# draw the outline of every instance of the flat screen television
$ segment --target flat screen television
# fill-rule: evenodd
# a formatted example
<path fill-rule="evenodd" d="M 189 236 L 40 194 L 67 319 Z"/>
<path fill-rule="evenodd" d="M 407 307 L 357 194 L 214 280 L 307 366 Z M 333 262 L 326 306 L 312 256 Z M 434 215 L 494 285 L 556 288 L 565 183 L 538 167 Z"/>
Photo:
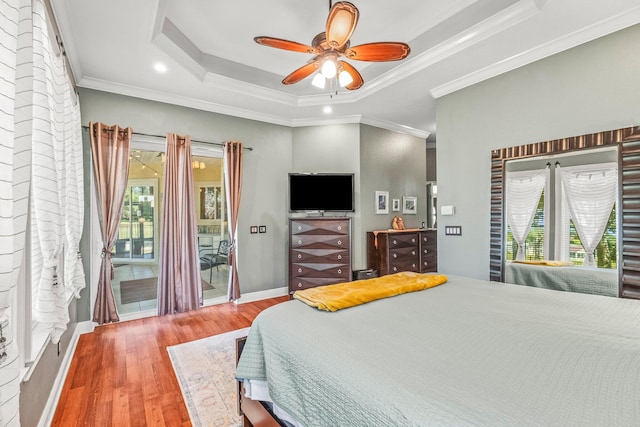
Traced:
<path fill-rule="evenodd" d="M 312 211 L 329 212 L 354 212 L 354 173 L 289 173 L 289 208 L 290 212 L 308 212 Z"/>

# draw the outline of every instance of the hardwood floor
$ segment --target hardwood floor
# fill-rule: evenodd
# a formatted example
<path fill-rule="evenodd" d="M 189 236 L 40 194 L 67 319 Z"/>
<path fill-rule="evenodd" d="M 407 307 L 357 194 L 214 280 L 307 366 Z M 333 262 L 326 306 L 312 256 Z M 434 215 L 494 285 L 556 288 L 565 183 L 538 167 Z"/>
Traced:
<path fill-rule="evenodd" d="M 187 410 L 167 352 L 166 347 L 249 326 L 258 313 L 268 307 L 290 299 L 286 296 L 238 305 L 227 303 L 203 308 L 193 312 L 137 320 L 97 327 L 93 333 L 81 335 L 66 378 L 54 417 L 52 426 L 191 426 Z"/>

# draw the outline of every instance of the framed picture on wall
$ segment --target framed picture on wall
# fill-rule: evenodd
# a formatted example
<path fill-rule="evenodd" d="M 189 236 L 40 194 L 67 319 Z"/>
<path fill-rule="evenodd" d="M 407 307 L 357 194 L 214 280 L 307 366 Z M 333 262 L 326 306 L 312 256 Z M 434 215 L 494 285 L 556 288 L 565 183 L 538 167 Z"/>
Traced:
<path fill-rule="evenodd" d="M 375 191 L 376 214 L 388 214 L 389 212 L 388 201 L 389 197 L 389 193 L 385 191 Z"/>
<path fill-rule="evenodd" d="M 396 212 L 399 211 L 400 211 L 400 199 L 392 199 L 392 211 Z"/>
<path fill-rule="evenodd" d="M 403 197 L 403 208 L 402 212 L 405 214 L 417 214 L 417 197 Z"/>

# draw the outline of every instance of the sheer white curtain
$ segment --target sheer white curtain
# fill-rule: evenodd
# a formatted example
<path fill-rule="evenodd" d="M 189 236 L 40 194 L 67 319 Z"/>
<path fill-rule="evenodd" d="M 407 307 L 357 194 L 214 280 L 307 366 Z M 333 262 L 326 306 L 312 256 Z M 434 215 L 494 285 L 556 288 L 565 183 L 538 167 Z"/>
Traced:
<path fill-rule="evenodd" d="M 575 227 L 586 253 L 583 266 L 595 266 L 594 252 L 603 235 L 610 215 L 617 197 L 618 172 L 616 163 L 602 163 L 598 164 L 563 168 L 557 166 L 556 171 L 562 193 L 561 197 L 565 199 Z"/>
<path fill-rule="evenodd" d="M 63 281 L 62 273 L 67 253 L 76 258 L 83 217 L 78 216 L 81 211 L 78 206 L 78 184 L 82 178 L 82 168 L 77 159 L 67 157 L 70 152 L 83 152 L 80 134 L 79 107 L 74 94 L 70 89 L 62 56 L 50 41 L 45 7 L 42 0 L 31 1 L 33 23 L 32 28 L 33 76 L 31 80 L 33 125 L 30 130 L 33 143 L 32 198 L 33 202 L 32 221 L 32 232 L 40 250 L 39 254 L 32 252 L 33 259 L 40 257 L 41 265 L 34 262 L 33 276 L 34 282 L 33 290 L 34 294 L 33 317 L 51 336 L 53 342 L 57 343 L 69 320 L 67 300 L 72 291 L 75 295 L 85 283 L 79 283 L 67 293 L 65 285 L 71 280 L 78 279 L 75 267 L 68 272 L 70 276 Z M 72 184 L 72 188 L 67 188 L 67 183 Z"/>
<path fill-rule="evenodd" d="M 29 143 L 24 147 L 18 146 L 14 138 L 15 134 L 16 63 L 19 5 L 19 0 L 4 0 L 0 5 L 0 18 L 2 29 L 0 33 L 0 331 L 4 341 L 0 343 L 0 425 L 19 425 L 19 381 L 20 363 L 18 347 L 13 335 L 12 312 L 13 297 L 22 263 L 25 239 L 26 213 L 28 205 L 25 201 L 28 196 L 28 173 L 24 176 L 24 170 L 29 168 Z M 27 192 L 26 197 L 23 192 L 26 187 Z"/>
<path fill-rule="evenodd" d="M 541 170 L 507 172 L 506 177 L 506 209 L 507 223 L 511 230 L 514 239 L 518 245 L 516 260 L 525 260 L 525 251 L 524 244 L 530 230 L 537 206 L 541 196 L 542 192 L 549 180 L 549 169 L 545 169 Z"/>

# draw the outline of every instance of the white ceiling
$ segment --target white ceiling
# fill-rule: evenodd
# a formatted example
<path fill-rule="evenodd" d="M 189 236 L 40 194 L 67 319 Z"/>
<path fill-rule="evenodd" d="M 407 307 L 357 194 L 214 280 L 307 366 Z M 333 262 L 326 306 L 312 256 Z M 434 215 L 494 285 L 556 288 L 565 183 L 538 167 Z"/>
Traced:
<path fill-rule="evenodd" d="M 404 41 L 411 46 L 412 52 L 406 60 L 386 63 L 351 62 L 363 75 L 366 84 L 357 91 L 341 91 L 332 97 L 326 92 L 310 85 L 311 77 L 290 86 L 281 85 L 282 78 L 311 59 L 312 55 L 275 49 L 255 44 L 254 36 L 269 36 L 310 44 L 314 36 L 324 30 L 329 8 L 329 0 L 236 0 L 232 1 L 182 0 L 50 0 L 78 86 L 149 99 L 288 126 L 301 126 L 331 123 L 363 123 L 433 139 L 436 131 L 435 98 L 640 22 L 640 2 L 636 0 L 351 0 L 360 9 L 360 18 L 350 45 L 379 41 Z M 163 75 L 154 71 L 153 64 L 163 62 L 169 70 Z M 327 115 L 322 109 L 331 104 L 333 111 Z"/>

